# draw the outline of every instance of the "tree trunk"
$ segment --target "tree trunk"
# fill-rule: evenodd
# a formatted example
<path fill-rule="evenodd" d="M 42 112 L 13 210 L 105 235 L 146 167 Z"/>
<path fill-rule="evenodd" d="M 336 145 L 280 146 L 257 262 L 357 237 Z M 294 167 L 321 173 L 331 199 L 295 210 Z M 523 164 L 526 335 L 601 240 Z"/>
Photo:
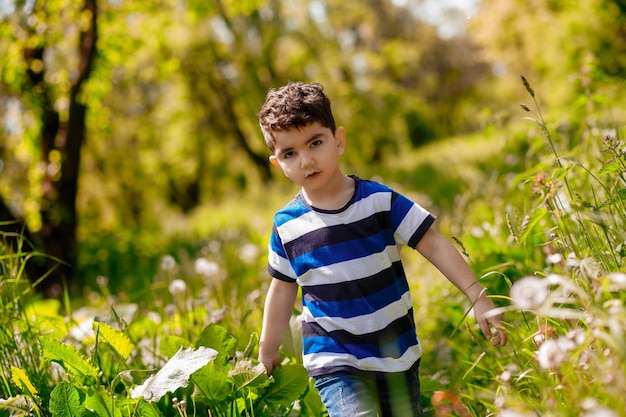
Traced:
<path fill-rule="evenodd" d="M 80 95 L 84 82 L 89 78 L 96 50 L 97 26 L 97 7 L 96 0 L 85 0 L 82 12 L 90 12 L 90 25 L 81 31 L 79 41 L 79 65 L 76 79 L 71 86 L 69 101 L 69 117 L 67 122 L 60 122 L 59 115 L 54 108 L 48 95 L 43 71 L 38 73 L 29 71 L 29 78 L 36 91 L 42 91 L 39 103 L 42 108 L 41 149 L 41 159 L 47 167 L 43 187 L 43 200 L 41 206 L 41 215 L 42 227 L 39 236 L 44 252 L 51 257 L 46 268 L 51 274 L 39 284 L 38 288 L 48 296 L 55 297 L 61 294 L 63 282 L 71 287 L 77 252 L 77 244 L 76 235 L 77 223 L 76 200 L 78 188 L 81 148 L 86 136 L 86 114 L 87 108 L 81 101 Z M 34 50 L 25 51 L 26 60 L 43 59 L 43 47 Z M 58 156 L 51 160 L 54 151 Z M 39 278 L 30 276 L 33 281 Z"/>

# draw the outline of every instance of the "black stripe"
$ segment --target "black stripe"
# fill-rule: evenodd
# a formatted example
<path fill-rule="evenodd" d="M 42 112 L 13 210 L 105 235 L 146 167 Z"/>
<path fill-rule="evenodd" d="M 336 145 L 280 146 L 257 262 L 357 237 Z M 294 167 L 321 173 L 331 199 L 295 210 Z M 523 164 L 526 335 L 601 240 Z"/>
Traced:
<path fill-rule="evenodd" d="M 307 233 L 284 245 L 285 251 L 289 259 L 293 259 L 301 255 L 315 250 L 319 248 L 336 244 L 369 237 L 378 234 L 382 230 L 389 229 L 393 229 L 389 211 L 381 211 L 361 220 L 351 223 L 325 227 Z"/>
<path fill-rule="evenodd" d="M 432 225 L 436 219 L 434 215 L 430 214 L 428 216 L 421 224 L 409 240 L 407 245 L 412 248 L 415 248 L 416 246 Z"/>
<path fill-rule="evenodd" d="M 391 340 L 395 340 L 398 336 L 414 329 L 415 325 L 413 313 L 413 308 L 410 308 L 406 316 L 401 317 L 393 321 L 386 327 L 378 331 L 356 335 L 344 330 L 337 330 L 329 332 L 324 329 L 316 322 L 309 322 L 303 321 L 302 328 L 304 338 L 310 337 L 321 336 L 330 337 L 343 345 L 358 344 L 372 344 L 378 346 L 383 345 Z"/>
<path fill-rule="evenodd" d="M 323 302 L 333 302 L 365 297 L 378 292 L 387 287 L 394 284 L 397 279 L 405 276 L 404 270 L 401 261 L 396 261 L 390 267 L 375 274 L 357 280 L 318 285 L 308 285 L 303 287 L 303 300 L 309 300 L 311 299 Z"/>

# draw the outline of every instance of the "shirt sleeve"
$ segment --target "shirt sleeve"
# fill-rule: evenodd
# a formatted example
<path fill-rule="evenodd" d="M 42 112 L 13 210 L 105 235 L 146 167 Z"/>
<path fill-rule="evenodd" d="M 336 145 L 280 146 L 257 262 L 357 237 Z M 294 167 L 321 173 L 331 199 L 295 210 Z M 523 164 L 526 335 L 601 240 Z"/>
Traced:
<path fill-rule="evenodd" d="M 271 277 L 288 282 L 296 282 L 296 275 L 286 255 L 280 236 L 276 227 L 274 226 L 272 230 L 268 247 L 268 272 Z"/>
<path fill-rule="evenodd" d="M 397 243 L 410 246 L 413 249 L 430 228 L 436 219 L 434 215 L 422 207 L 405 196 L 394 191 L 392 192 L 391 209 L 392 224 L 394 225 L 395 229 L 394 235 Z"/>

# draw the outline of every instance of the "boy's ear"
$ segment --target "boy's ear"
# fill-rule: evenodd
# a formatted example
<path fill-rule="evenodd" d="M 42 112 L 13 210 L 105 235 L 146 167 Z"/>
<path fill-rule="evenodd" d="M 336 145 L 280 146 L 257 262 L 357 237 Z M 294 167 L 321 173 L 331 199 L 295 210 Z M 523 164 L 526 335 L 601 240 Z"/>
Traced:
<path fill-rule="evenodd" d="M 269 160 L 271 164 L 275 167 L 280 168 L 278 161 L 278 160 L 275 155 L 271 155 L 270 157 L 269 155 Z"/>
<path fill-rule="evenodd" d="M 342 126 L 340 126 L 336 129 L 335 134 L 335 138 L 337 146 L 339 149 L 340 155 L 344 154 L 345 149 L 346 133 L 346 129 Z"/>

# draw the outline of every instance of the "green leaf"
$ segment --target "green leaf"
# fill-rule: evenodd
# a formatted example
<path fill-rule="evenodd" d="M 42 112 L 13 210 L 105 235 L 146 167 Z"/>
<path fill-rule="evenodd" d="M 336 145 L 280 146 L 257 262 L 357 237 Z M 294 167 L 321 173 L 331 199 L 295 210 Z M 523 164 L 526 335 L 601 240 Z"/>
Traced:
<path fill-rule="evenodd" d="M 53 361 L 59 363 L 67 372 L 76 376 L 84 376 L 93 378 L 97 378 L 99 374 L 99 370 L 80 354 L 73 346 L 64 344 L 54 339 L 43 336 L 39 338 L 43 353 L 44 360 Z"/>
<path fill-rule="evenodd" d="M 50 398 L 50 411 L 53 417 L 81 417 L 85 410 L 85 408 L 81 401 L 79 391 L 74 386 L 69 383 L 64 381 L 55 387 L 51 393 Z"/>
<path fill-rule="evenodd" d="M 228 368 L 223 368 L 212 362 L 195 372 L 191 377 L 198 390 L 209 400 L 213 403 L 220 403 L 228 399 L 232 391 L 232 383 L 228 376 L 229 371 Z"/>
<path fill-rule="evenodd" d="M 118 404 L 110 394 L 105 390 L 101 388 L 97 389 L 92 387 L 89 391 L 84 403 L 84 406 L 88 409 L 93 410 L 94 415 L 105 417 L 122 417 L 122 412 L 117 406 Z"/>
<path fill-rule="evenodd" d="M 599 172 L 600 176 L 601 175 L 612 173 L 618 171 L 621 167 L 621 163 L 619 159 L 615 159 L 615 160 L 608 164 L 603 165 Z"/>
<path fill-rule="evenodd" d="M 228 360 L 236 346 L 236 339 L 224 328 L 215 324 L 210 324 L 204 328 L 196 344 L 198 346 L 206 346 L 215 349 L 219 354 L 215 361 L 219 365 L 225 364 Z"/>
<path fill-rule="evenodd" d="M 126 361 L 134 348 L 134 344 L 130 340 L 124 333 L 117 330 L 105 323 L 93 321 L 94 331 L 108 343 L 115 351 L 119 355 Z"/>
<path fill-rule="evenodd" d="M 173 357 L 181 348 L 195 348 L 195 346 L 191 343 L 185 339 L 178 336 L 168 335 L 167 334 L 162 336 L 160 343 L 160 352 L 164 355 L 169 358 Z"/>
<path fill-rule="evenodd" d="M 307 372 L 303 366 L 296 364 L 288 364 L 275 368 L 272 373 L 274 378 L 274 382 L 268 389 L 262 397 L 263 401 L 276 406 L 288 406 L 300 397 L 308 387 L 309 379 Z"/>

